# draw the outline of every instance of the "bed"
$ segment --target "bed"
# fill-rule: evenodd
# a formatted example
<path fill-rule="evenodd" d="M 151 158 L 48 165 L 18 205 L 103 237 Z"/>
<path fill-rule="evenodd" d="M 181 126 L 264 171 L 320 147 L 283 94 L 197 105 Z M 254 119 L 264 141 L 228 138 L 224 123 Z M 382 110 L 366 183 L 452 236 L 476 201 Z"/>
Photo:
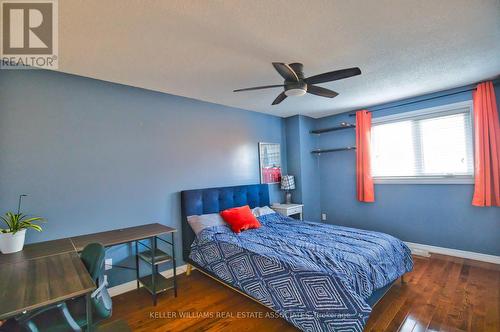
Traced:
<path fill-rule="evenodd" d="M 226 226 L 218 226 L 205 229 L 196 236 L 187 222 L 187 216 L 214 213 L 233 207 L 248 205 L 252 208 L 269 206 L 269 185 L 251 185 L 191 190 L 181 192 L 183 252 L 184 261 L 194 266 L 202 272 L 271 309 L 280 316 L 303 331 L 362 331 L 374 305 L 382 298 L 395 281 L 405 273 L 412 270 L 413 264 L 410 251 L 403 242 L 387 234 L 319 223 L 297 221 L 288 217 L 273 213 L 258 218 L 261 224 L 260 228 L 235 234 Z"/>

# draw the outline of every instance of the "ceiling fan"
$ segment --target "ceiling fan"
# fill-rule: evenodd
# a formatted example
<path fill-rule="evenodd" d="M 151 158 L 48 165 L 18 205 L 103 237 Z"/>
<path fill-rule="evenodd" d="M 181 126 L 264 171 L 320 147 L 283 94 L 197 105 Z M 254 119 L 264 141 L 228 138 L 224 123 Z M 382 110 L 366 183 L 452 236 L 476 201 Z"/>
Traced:
<path fill-rule="evenodd" d="M 272 104 L 275 105 L 280 103 L 289 96 L 303 96 L 306 92 L 323 97 L 332 98 L 336 97 L 338 93 L 334 91 L 321 87 L 313 85 L 314 84 L 323 83 L 347 78 L 361 74 L 361 70 L 357 67 L 333 71 L 305 78 L 303 72 L 303 64 L 299 63 L 293 63 L 289 64 L 273 62 L 273 66 L 284 79 L 284 84 L 262 86 L 233 90 L 233 92 L 256 90 L 280 87 L 284 87 L 284 91 L 279 94 Z"/>

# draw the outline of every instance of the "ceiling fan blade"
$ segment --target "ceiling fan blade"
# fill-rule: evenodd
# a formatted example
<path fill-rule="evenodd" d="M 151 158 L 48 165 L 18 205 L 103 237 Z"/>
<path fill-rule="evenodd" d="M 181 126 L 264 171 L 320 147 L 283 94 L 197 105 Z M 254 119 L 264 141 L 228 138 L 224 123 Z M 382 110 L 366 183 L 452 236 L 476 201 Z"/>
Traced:
<path fill-rule="evenodd" d="M 312 94 L 324 97 L 333 98 L 337 96 L 338 94 L 337 92 L 324 88 L 312 85 L 308 85 L 307 88 L 307 92 Z"/>
<path fill-rule="evenodd" d="M 361 70 L 357 67 L 352 68 L 344 69 L 325 73 L 309 77 L 303 80 L 308 84 L 316 84 L 321 83 L 338 80 L 354 76 L 361 74 Z"/>
<path fill-rule="evenodd" d="M 288 97 L 286 95 L 283 91 L 281 94 L 277 96 L 277 98 L 273 101 L 272 105 L 275 105 L 280 103 L 285 99 Z"/>
<path fill-rule="evenodd" d="M 288 64 L 274 62 L 272 63 L 274 67 L 283 78 L 287 81 L 294 82 L 298 82 L 299 80 L 298 76 L 297 75 L 294 71 Z"/>
<path fill-rule="evenodd" d="M 233 92 L 247 91 L 256 90 L 271 88 L 282 87 L 284 87 L 284 85 L 282 84 L 278 85 L 272 85 L 262 86 L 247 88 L 233 90 Z"/>

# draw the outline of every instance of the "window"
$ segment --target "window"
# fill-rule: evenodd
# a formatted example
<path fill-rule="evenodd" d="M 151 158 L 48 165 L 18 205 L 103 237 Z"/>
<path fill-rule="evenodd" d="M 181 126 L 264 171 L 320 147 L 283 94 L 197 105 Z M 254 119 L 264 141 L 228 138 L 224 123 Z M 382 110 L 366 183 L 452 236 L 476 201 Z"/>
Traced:
<path fill-rule="evenodd" d="M 471 112 L 472 106 L 470 102 L 465 102 L 440 107 L 373 119 L 372 124 L 372 174 L 376 183 L 473 183 L 473 158 Z"/>

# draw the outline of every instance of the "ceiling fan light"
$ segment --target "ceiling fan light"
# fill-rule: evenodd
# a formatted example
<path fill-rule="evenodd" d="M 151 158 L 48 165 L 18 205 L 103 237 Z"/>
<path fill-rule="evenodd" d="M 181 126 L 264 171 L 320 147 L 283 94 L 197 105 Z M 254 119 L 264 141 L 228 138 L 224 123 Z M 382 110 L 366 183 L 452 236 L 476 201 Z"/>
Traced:
<path fill-rule="evenodd" d="M 305 94 L 306 92 L 306 90 L 298 88 L 293 88 L 285 91 L 285 95 L 288 96 L 301 96 Z"/>

